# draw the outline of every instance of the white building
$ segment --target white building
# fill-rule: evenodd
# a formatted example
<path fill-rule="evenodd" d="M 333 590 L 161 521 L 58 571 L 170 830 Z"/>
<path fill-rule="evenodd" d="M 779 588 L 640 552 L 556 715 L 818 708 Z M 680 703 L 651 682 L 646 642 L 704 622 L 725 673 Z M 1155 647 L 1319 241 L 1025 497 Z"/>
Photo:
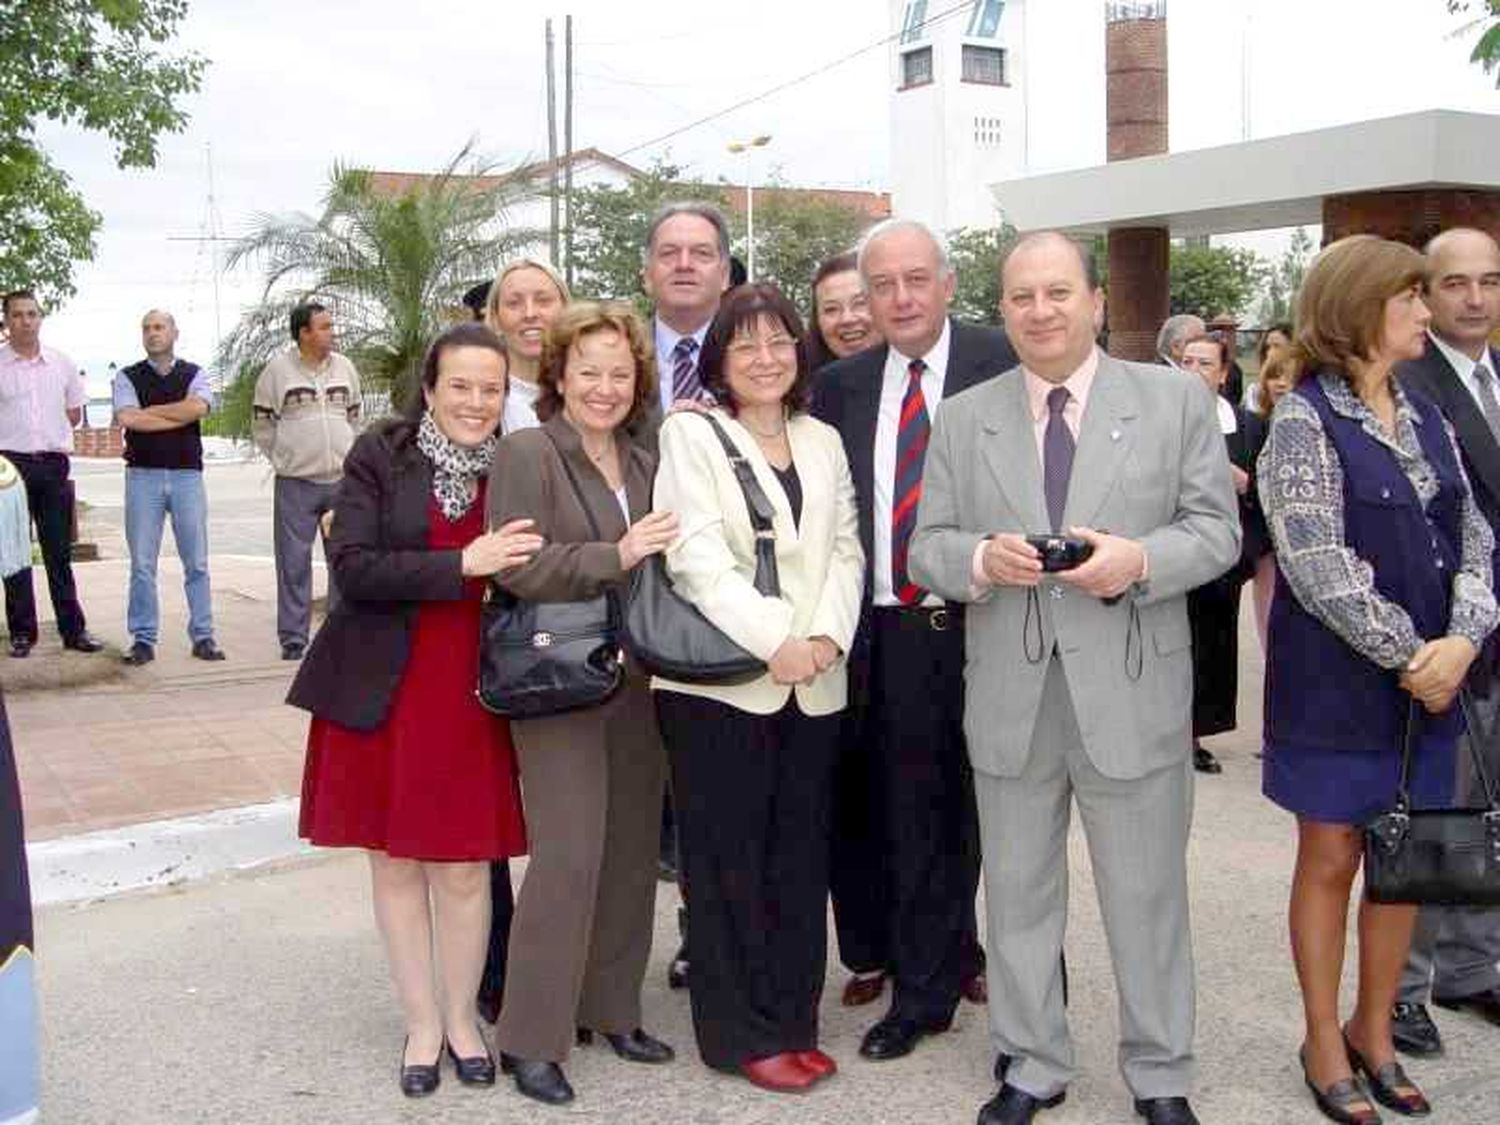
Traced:
<path fill-rule="evenodd" d="M 956 6 L 951 0 L 889 0 L 893 32 L 898 32 L 891 56 L 892 201 L 894 214 L 923 220 L 940 230 L 997 225 L 1000 220 L 989 185 L 1034 173 L 1091 164 L 1104 159 L 1104 3 L 1100 0 L 977 0 Z"/>

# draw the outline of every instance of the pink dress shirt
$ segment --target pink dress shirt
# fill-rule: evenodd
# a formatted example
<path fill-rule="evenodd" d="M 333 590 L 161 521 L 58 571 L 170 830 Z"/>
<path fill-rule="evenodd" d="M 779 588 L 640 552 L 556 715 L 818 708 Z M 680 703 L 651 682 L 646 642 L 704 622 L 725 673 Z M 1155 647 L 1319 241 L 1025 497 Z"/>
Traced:
<path fill-rule="evenodd" d="M 43 346 L 35 358 L 23 358 L 8 344 L 0 347 L 0 450 L 21 453 L 71 452 L 73 448 L 72 426 L 66 411 L 82 408 L 87 398 L 83 377 L 76 364 L 64 354 Z"/>

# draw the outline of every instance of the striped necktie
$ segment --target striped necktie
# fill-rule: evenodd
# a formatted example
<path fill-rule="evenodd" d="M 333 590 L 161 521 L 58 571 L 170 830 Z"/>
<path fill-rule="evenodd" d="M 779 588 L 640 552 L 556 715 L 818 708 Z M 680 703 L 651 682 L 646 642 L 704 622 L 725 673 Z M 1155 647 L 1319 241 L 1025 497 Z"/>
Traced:
<path fill-rule="evenodd" d="M 1478 388 L 1482 412 L 1493 434 L 1500 440 L 1500 403 L 1495 392 L 1495 377 L 1485 362 L 1479 361 L 1473 371 L 1474 380 Z"/>
<path fill-rule="evenodd" d="M 897 434 L 895 482 L 893 497 L 891 537 L 892 590 L 902 605 L 917 605 L 928 592 L 912 583 L 907 569 L 910 540 L 915 527 L 921 492 L 923 466 L 930 433 L 930 424 L 921 383 L 926 365 L 922 359 L 913 359 L 908 366 L 908 383 L 902 401 Z"/>
<path fill-rule="evenodd" d="M 692 336 L 684 336 L 677 341 L 672 353 L 672 387 L 674 400 L 696 400 L 701 396 L 703 388 L 697 372 L 697 358 L 698 342 Z"/>

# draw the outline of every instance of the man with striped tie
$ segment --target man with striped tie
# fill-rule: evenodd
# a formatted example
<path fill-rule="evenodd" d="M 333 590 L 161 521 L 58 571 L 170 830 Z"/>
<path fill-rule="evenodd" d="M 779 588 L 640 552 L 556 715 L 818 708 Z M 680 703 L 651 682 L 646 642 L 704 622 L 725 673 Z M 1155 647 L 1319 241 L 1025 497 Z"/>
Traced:
<path fill-rule="evenodd" d="M 865 779 L 841 771 L 838 801 L 871 801 L 878 826 L 874 854 L 852 855 L 834 843 L 835 883 L 881 882 L 884 895 L 861 896 L 864 919 L 839 912 L 840 945 L 856 936 L 894 981 L 890 1011 L 864 1035 L 861 1055 L 878 1061 L 907 1055 L 924 1036 L 947 1029 L 961 994 L 984 998 L 983 955 L 977 943 L 974 901 L 980 867 L 973 792 L 963 733 L 963 611 L 915 585 L 907 571 L 907 550 L 915 524 L 928 434 L 940 401 L 1015 366 L 1016 356 L 1002 330 L 958 324 L 947 316 L 956 280 L 940 238 L 919 222 L 892 218 L 870 229 L 856 255 L 875 323 L 887 344 L 831 364 L 819 373 L 813 412 L 841 432 L 855 486 L 862 544 L 869 562 L 862 622 L 850 656 L 849 756 L 868 765 Z"/>

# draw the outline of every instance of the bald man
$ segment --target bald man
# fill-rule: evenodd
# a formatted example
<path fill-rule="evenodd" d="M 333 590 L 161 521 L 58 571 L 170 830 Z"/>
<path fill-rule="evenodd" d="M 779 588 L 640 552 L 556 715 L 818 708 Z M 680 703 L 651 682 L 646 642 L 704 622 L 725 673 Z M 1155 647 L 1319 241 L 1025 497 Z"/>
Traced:
<path fill-rule="evenodd" d="M 224 660 L 224 654 L 215 641 L 212 616 L 200 422 L 212 408 L 212 391 L 201 368 L 174 355 L 179 331 L 172 316 L 163 310 L 150 310 L 142 319 L 141 330 L 146 359 L 117 372 L 111 389 L 115 419 L 125 432 L 125 524 L 131 564 L 126 624 L 133 640 L 123 662 L 138 667 L 153 661 L 158 640 L 159 612 L 156 577 L 164 521 L 169 517 L 184 575 L 184 586 L 189 613 L 188 634 L 192 657 L 207 661 Z"/>
<path fill-rule="evenodd" d="M 1428 345 L 1424 357 L 1401 364 L 1396 371 L 1403 384 L 1436 402 L 1453 426 L 1476 501 L 1493 528 L 1500 533 L 1500 390 L 1495 383 L 1500 358 L 1488 340 L 1500 326 L 1500 248 L 1488 233 L 1456 227 L 1437 235 L 1425 249 L 1428 266 L 1425 299 L 1431 314 Z M 1443 1041 L 1425 1006 L 1429 998 L 1442 1008 L 1467 1010 L 1500 1026 L 1500 911 L 1423 906 L 1393 1016 L 1393 1038 L 1398 1049 L 1417 1056 L 1441 1054 Z M 1469 686 L 1481 724 L 1491 730 L 1500 709 L 1500 646 L 1493 634 L 1476 662 Z M 1485 796 L 1473 772 L 1471 757 L 1460 748 L 1456 792 L 1461 804 L 1483 804 Z M 1493 739 L 1481 739 L 1492 778 L 1496 775 Z"/>

